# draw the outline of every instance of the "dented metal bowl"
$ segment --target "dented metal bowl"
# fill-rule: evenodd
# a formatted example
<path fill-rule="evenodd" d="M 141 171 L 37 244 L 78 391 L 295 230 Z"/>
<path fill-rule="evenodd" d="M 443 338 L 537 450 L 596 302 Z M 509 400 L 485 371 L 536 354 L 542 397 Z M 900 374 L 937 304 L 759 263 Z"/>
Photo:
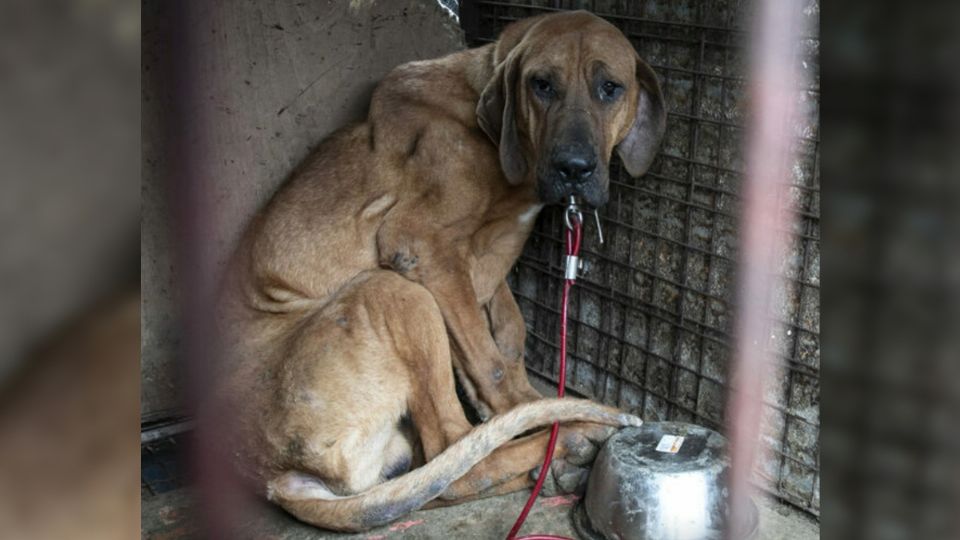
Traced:
<path fill-rule="evenodd" d="M 699 540 L 723 538 L 730 506 L 727 484 L 728 464 L 725 438 L 716 432 L 697 425 L 674 422 L 657 422 L 622 430 L 610 438 L 598 455 L 591 472 L 585 496 L 575 511 L 575 524 L 582 537 L 599 540 Z M 758 524 L 756 508 L 751 502 L 749 519 L 733 528 L 735 540 L 755 539 Z"/>

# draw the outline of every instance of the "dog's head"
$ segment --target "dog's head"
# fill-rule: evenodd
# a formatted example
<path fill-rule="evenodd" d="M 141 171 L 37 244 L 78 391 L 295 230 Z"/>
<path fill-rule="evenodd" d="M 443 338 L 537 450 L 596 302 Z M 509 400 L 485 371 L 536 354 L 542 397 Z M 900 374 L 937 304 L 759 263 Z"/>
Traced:
<path fill-rule="evenodd" d="M 585 12 L 567 12 L 532 18 L 515 23 L 504 30 L 493 51 L 495 71 L 480 98 L 477 109 L 478 124 L 498 146 L 502 169 L 511 185 L 534 181 L 541 203 L 557 203 L 569 195 L 577 195 L 593 206 L 603 205 L 608 198 L 609 164 L 613 150 L 617 150 L 627 171 L 634 176 L 642 175 L 652 162 L 665 128 L 665 110 L 659 83 L 653 71 L 638 55 L 631 44 L 617 28 L 598 17 Z"/>

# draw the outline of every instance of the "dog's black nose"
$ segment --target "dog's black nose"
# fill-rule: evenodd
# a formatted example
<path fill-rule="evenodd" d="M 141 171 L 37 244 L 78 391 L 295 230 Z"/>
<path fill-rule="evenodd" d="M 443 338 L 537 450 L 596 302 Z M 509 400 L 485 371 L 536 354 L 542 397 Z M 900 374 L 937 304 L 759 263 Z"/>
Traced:
<path fill-rule="evenodd" d="M 589 178 L 595 170 L 597 165 L 596 159 L 591 157 L 586 157 L 582 155 L 568 155 L 558 155 L 553 164 L 555 168 L 561 177 L 565 180 L 575 182 L 581 182 Z"/>

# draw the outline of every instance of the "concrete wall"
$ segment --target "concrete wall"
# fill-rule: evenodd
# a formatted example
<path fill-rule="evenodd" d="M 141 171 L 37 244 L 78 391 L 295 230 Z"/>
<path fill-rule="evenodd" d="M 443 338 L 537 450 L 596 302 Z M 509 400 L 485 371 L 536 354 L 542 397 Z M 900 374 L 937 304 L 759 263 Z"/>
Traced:
<path fill-rule="evenodd" d="M 171 215 L 178 209 L 168 190 L 171 165 L 161 143 L 164 136 L 185 136 L 203 145 L 204 200 L 213 211 L 208 230 L 196 232 L 208 243 L 214 268 L 221 269 L 245 223 L 313 146 L 338 127 L 363 118 L 373 86 L 392 68 L 407 61 L 436 57 L 463 47 L 462 33 L 450 13 L 433 0 L 394 0 L 308 1 L 258 0 L 199 2 L 186 26 L 174 25 L 162 0 L 144 3 L 143 82 L 142 291 L 142 417 L 157 417 L 177 408 L 182 381 L 175 363 L 179 344 L 176 290 L 177 269 L 171 233 Z M 197 99 L 188 105 L 187 114 L 196 113 L 194 125 L 160 129 L 172 103 L 174 91 L 164 69 L 178 35 L 188 40 L 197 79 L 190 82 Z"/>

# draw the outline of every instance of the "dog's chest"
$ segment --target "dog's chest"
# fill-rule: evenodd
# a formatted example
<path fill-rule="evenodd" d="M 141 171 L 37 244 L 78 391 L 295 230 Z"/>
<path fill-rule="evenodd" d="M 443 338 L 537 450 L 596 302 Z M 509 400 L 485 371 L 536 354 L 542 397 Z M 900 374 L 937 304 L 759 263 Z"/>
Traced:
<path fill-rule="evenodd" d="M 535 203 L 530 205 L 527 209 L 520 213 L 517 219 L 517 224 L 521 227 L 530 227 L 543 207 L 543 204 Z"/>
<path fill-rule="evenodd" d="M 536 218 L 544 205 L 537 203 L 528 203 L 505 208 L 495 216 L 485 216 L 484 225 L 477 231 L 472 240 L 474 255 L 481 259 L 487 259 L 487 264 L 492 263 L 491 259 L 499 259 L 499 266 L 507 268 L 511 266 L 520 253 L 531 231 Z"/>

